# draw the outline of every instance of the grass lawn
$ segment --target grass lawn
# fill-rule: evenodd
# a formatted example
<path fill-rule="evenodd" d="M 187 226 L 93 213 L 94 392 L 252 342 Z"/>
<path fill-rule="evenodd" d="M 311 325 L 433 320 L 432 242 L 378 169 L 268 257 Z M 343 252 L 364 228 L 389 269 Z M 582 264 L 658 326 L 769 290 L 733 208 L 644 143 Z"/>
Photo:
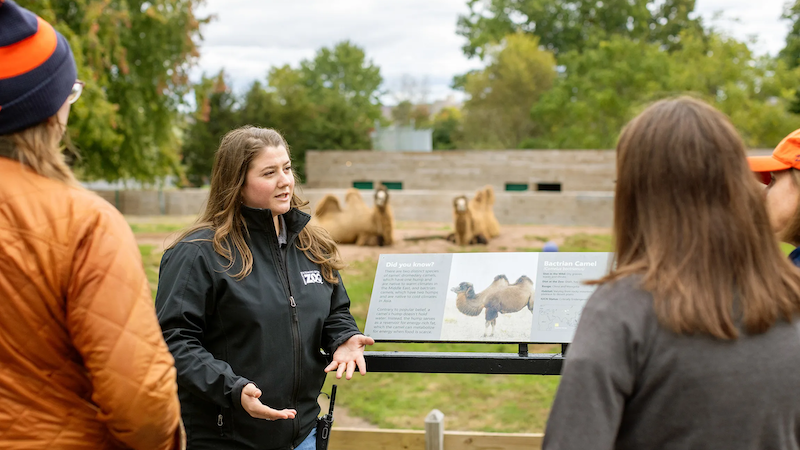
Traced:
<path fill-rule="evenodd" d="M 158 273 L 162 252 L 156 250 L 157 246 L 149 244 L 138 244 L 146 274 L 154 299 L 158 281 Z"/>
<path fill-rule="evenodd" d="M 365 378 L 357 374 L 349 381 L 335 379 L 334 375 L 329 375 L 324 390 L 329 393 L 332 381 L 338 385 L 337 404 L 347 407 L 351 415 L 364 418 L 382 428 L 424 428 L 424 418 L 433 409 L 439 409 L 445 414 L 447 430 L 503 432 L 542 432 L 559 380 L 557 376 L 369 373 Z M 344 282 L 351 300 L 351 310 L 360 328 L 364 327 L 377 263 L 373 261 L 360 261 L 351 264 L 343 273 Z M 377 351 L 494 352 L 516 353 L 517 346 L 505 344 L 412 344 L 382 343 L 368 349 Z M 531 346 L 530 352 L 559 352 L 559 345 Z"/>
<path fill-rule="evenodd" d="M 196 221 L 196 216 L 126 216 L 126 219 L 134 234 L 171 233 L 183 230 Z"/>
<path fill-rule="evenodd" d="M 433 409 L 439 409 L 446 415 L 447 429 L 495 432 L 542 432 L 559 382 L 559 376 L 487 375 L 370 373 L 365 378 L 357 374 L 351 381 L 337 380 L 329 374 L 324 391 L 329 392 L 332 381 L 339 386 L 337 405 L 347 407 L 352 416 L 361 417 L 382 428 L 424 428 L 424 418 Z M 360 328 L 364 327 L 377 264 L 374 260 L 352 262 L 342 273 L 351 301 L 351 310 Z M 369 349 L 377 351 L 496 352 L 516 353 L 516 346 L 504 344 L 407 344 L 385 343 L 376 345 Z M 611 236 L 582 234 L 567 238 L 559 250 L 567 252 L 611 251 Z M 157 286 L 157 272 L 161 254 L 154 245 L 143 244 L 139 246 L 148 279 L 154 292 Z M 132 224 L 136 233 L 173 232 L 169 223 L 153 224 Z M 536 353 L 559 352 L 558 345 L 531 346 L 530 351 Z M 542 239 L 532 236 L 529 243 L 535 245 Z M 785 244 L 782 249 L 788 254 L 793 248 Z M 539 251 L 536 247 L 520 247 L 532 251 Z"/>
<path fill-rule="evenodd" d="M 348 408 L 352 416 L 361 417 L 383 428 L 424 428 L 424 417 L 435 407 L 446 414 L 447 430 L 510 432 L 542 432 L 558 383 L 558 376 L 546 376 L 370 373 L 365 377 L 356 374 L 351 381 L 340 380 L 335 381 L 339 387 L 336 404 Z M 365 324 L 377 261 L 355 261 L 341 273 L 351 300 L 351 311 L 362 331 Z M 517 352 L 516 346 L 504 344 L 386 344 L 374 345 L 370 350 L 426 351 Z M 155 296 L 161 252 L 154 245 L 142 244 L 139 247 L 149 282 Z M 533 346 L 530 352 L 558 352 L 559 346 Z M 330 393 L 330 382 L 336 378 L 330 374 L 324 390 Z"/>

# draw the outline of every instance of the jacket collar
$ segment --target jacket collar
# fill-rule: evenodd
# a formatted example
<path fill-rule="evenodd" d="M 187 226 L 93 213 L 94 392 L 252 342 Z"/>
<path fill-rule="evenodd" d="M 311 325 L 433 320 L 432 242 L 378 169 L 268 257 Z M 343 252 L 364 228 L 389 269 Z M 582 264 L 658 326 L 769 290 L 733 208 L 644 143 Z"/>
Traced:
<path fill-rule="evenodd" d="M 277 236 L 274 225 L 272 211 L 268 209 L 252 208 L 241 204 L 241 213 L 247 227 L 250 232 L 264 232 L 268 233 L 272 236 Z M 287 242 L 291 243 L 293 240 L 307 224 L 310 220 L 311 216 L 295 208 L 293 208 L 283 215 L 287 230 Z"/>
<path fill-rule="evenodd" d="M 800 267 L 800 247 L 796 247 L 789 255 L 789 258 L 795 266 L 796 266 Z"/>
<path fill-rule="evenodd" d="M 15 147 L 10 138 L 4 136 L 0 136 L 0 156 L 11 159 L 18 159 L 17 152 Z"/>

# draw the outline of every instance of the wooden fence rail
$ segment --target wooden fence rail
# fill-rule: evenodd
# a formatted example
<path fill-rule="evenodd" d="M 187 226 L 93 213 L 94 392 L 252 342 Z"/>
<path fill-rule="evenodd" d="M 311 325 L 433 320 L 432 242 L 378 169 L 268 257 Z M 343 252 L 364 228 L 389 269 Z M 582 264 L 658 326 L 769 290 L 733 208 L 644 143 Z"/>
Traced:
<path fill-rule="evenodd" d="M 421 430 L 399 430 L 340 428 L 334 427 L 332 431 L 329 450 L 350 450 L 354 449 L 375 450 L 426 450 L 425 432 Z M 537 433 L 495 433 L 452 431 L 444 431 L 443 450 L 536 450 L 541 449 L 543 434 Z"/>

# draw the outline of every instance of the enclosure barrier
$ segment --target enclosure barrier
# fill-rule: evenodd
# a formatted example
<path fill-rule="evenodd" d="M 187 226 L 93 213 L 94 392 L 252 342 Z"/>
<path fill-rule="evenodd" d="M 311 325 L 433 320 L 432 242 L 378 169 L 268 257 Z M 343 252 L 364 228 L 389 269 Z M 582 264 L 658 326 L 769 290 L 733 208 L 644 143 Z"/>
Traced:
<path fill-rule="evenodd" d="M 331 450 L 367 449 L 372 450 L 477 450 L 501 449 L 506 450 L 536 450 L 541 449 L 543 434 L 539 433 L 501 433 L 450 431 L 445 431 L 444 421 L 445 417 L 439 410 L 432 410 L 425 419 L 425 430 L 397 430 L 377 429 L 333 428 L 329 448 Z"/>
<path fill-rule="evenodd" d="M 613 214 L 613 192 L 578 192 L 556 193 L 524 192 L 497 192 L 494 212 L 499 222 L 504 225 L 523 224 L 535 224 L 565 226 L 587 226 L 610 227 Z M 144 216 L 168 215 L 173 216 L 186 216 L 199 214 L 204 206 L 209 190 L 199 189 L 180 189 L 182 190 L 94 191 L 125 215 Z M 473 195 L 475 190 L 453 191 L 404 190 L 390 192 L 390 201 L 396 221 L 453 222 L 453 198 L 463 194 Z M 309 202 L 308 211 L 313 211 L 318 201 L 326 194 L 333 194 L 343 202 L 346 189 L 313 189 L 300 187 L 297 192 Z M 374 191 L 364 190 L 361 195 L 368 206 L 372 207 Z"/>

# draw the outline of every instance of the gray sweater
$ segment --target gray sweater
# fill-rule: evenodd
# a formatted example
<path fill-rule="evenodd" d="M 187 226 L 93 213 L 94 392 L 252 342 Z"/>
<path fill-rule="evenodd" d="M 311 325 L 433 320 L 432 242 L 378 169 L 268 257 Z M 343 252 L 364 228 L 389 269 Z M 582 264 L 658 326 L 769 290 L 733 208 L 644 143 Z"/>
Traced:
<path fill-rule="evenodd" d="M 788 323 L 779 320 L 767 333 L 759 335 L 742 334 L 736 341 L 724 341 L 701 335 L 683 336 L 671 332 L 658 324 L 650 294 L 636 287 L 635 278 L 628 278 L 599 288 L 588 301 L 581 317 L 573 343 L 569 347 L 560 385 L 547 424 L 543 447 L 547 450 L 574 449 L 661 449 L 722 449 L 727 450 L 800 449 L 800 322 Z"/>

